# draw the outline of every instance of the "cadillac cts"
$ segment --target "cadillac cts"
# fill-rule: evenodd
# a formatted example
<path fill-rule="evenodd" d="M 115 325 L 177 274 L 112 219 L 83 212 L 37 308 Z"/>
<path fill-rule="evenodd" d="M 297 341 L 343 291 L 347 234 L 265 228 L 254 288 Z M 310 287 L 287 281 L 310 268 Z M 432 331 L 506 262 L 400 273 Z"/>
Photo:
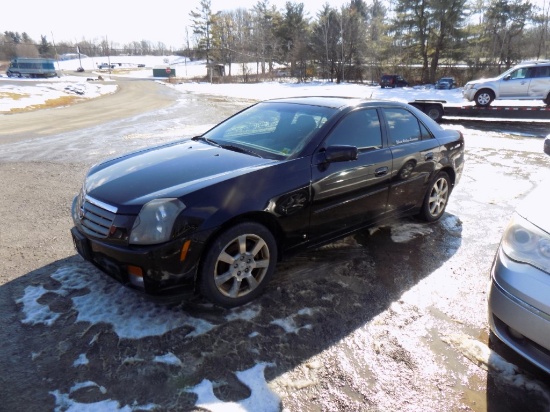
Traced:
<path fill-rule="evenodd" d="M 200 293 L 215 304 L 230 307 L 247 303 L 259 295 L 273 275 L 278 261 L 293 252 L 319 246 L 390 218 L 415 214 L 429 222 L 437 221 L 443 214 L 453 188 L 459 181 L 464 166 L 464 140 L 461 132 L 444 129 L 415 108 L 402 103 L 334 97 L 304 97 L 270 100 L 256 104 L 236 114 L 200 136 L 146 149 L 109 160 L 92 167 L 72 205 L 74 227 L 71 231 L 76 248 L 81 256 L 124 284 L 154 295 Z"/>

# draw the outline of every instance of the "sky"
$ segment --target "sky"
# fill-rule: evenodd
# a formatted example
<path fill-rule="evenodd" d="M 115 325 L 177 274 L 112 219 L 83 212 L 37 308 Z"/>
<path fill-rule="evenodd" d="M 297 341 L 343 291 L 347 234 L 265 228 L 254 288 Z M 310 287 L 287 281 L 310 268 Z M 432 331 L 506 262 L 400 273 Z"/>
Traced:
<path fill-rule="evenodd" d="M 15 1 L 7 1 L 0 13 L 0 31 L 25 32 L 36 42 L 40 42 L 42 34 L 51 42 L 71 42 L 75 43 L 84 39 L 93 42 L 99 42 L 107 38 L 109 42 L 123 44 L 135 41 L 147 40 L 154 44 L 162 42 L 169 48 L 176 50 L 185 44 L 186 27 L 190 28 L 189 12 L 200 7 L 200 0 L 191 0 L 177 1 L 171 0 L 156 2 L 140 2 L 125 0 L 95 0 L 90 3 L 76 3 L 72 0 L 57 0 L 53 2 L 46 2 L 42 0 L 27 0 L 24 8 Z M 212 12 L 242 8 L 251 9 L 259 0 L 211 0 Z M 304 10 L 312 17 L 316 15 L 326 1 L 312 0 L 300 0 L 304 5 Z M 287 0 L 270 0 L 270 4 L 282 11 Z M 349 0 L 331 0 L 330 3 L 334 8 L 349 2 Z"/>
<path fill-rule="evenodd" d="M 148 40 L 154 45 L 160 42 L 175 51 L 185 44 L 186 26 L 191 33 L 190 26 L 189 11 L 199 8 L 200 0 L 146 2 L 140 3 L 128 0 L 95 0 L 91 3 L 79 4 L 72 0 L 57 0 L 53 2 L 46 2 L 42 0 L 26 0 L 24 9 L 17 1 L 6 1 L 0 13 L 0 32 L 11 31 L 20 33 L 25 32 L 37 43 L 44 34 L 49 42 L 77 42 L 84 40 L 98 43 L 105 39 L 120 46 L 133 41 Z M 242 8 L 251 9 L 259 0 L 211 0 L 212 12 Z M 304 4 L 304 9 L 310 17 L 314 17 L 324 4 L 329 2 L 334 8 L 349 3 L 349 0 L 294 0 Z M 270 4 L 275 6 L 282 11 L 287 0 L 270 0 Z M 542 5 L 546 0 L 532 0 L 533 3 Z"/>

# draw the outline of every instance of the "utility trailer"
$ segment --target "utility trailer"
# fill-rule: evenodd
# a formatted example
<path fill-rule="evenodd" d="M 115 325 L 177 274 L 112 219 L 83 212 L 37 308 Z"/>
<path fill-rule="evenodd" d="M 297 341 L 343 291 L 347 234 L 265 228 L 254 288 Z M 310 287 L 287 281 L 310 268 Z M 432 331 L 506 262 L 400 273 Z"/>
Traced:
<path fill-rule="evenodd" d="M 481 118 L 503 118 L 513 120 L 546 120 L 550 121 L 550 106 L 491 106 L 479 107 L 474 105 L 464 106 L 449 106 L 445 100 L 416 100 L 408 103 L 422 111 L 437 122 L 441 121 L 443 117 L 458 117 Z"/>

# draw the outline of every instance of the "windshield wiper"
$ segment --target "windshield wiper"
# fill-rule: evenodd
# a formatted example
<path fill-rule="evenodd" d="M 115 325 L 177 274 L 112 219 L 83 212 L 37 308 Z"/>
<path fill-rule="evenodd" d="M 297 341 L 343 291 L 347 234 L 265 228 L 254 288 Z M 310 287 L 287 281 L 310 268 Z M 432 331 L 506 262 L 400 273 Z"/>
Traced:
<path fill-rule="evenodd" d="M 191 140 L 196 141 L 202 141 L 214 146 L 221 147 L 222 147 L 221 145 L 214 141 L 207 138 L 203 136 L 195 136 L 191 138 Z"/>
<path fill-rule="evenodd" d="M 221 144 L 219 146 L 225 149 L 231 150 L 233 151 L 242 153 L 252 155 L 256 157 L 262 158 L 262 156 L 255 152 L 254 151 L 243 148 L 243 147 L 230 144 Z"/>

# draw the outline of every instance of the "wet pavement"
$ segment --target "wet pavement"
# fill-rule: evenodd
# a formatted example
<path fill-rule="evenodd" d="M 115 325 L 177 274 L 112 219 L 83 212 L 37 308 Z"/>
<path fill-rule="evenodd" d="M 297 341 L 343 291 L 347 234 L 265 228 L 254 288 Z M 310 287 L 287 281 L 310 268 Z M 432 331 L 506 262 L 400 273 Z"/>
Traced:
<path fill-rule="evenodd" d="M 168 411 L 205 410 L 290 411 L 550 411 L 550 377 L 515 356 L 498 342 L 489 342 L 486 294 L 491 264 L 503 230 L 516 204 L 535 186 L 549 178 L 550 160 L 542 151 L 541 130 L 497 131 L 493 128 L 445 124 L 462 129 L 466 140 L 466 167 L 461 181 L 452 194 L 447 212 L 438 223 L 428 224 L 412 219 L 394 221 L 282 262 L 272 283 L 257 301 L 232 311 L 215 308 L 199 299 L 181 304 L 163 304 L 150 301 L 119 286 L 74 254 L 13 279 L 0 287 L 1 325 L 4 346 L 1 357 L 3 400 L 0 411 L 67 410 L 91 403 L 101 410 L 155 410 Z M 69 163 L 87 167 L 105 157 L 199 133 L 249 103 L 184 94 L 175 105 L 157 112 L 82 130 L 0 146 L 1 162 L 50 162 L 53 170 Z"/>

